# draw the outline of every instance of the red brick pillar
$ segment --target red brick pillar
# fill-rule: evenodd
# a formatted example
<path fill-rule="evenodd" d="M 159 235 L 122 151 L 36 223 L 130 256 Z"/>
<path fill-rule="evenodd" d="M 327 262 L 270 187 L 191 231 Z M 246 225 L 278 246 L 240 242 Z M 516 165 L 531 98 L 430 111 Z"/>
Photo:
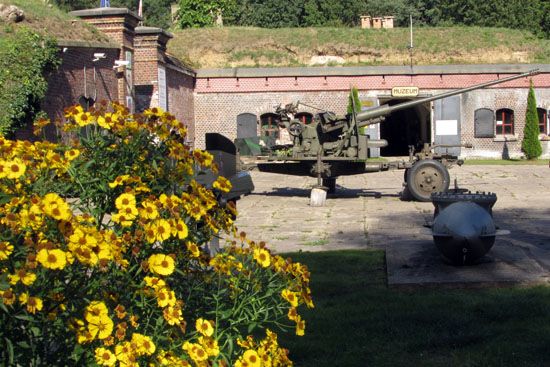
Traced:
<path fill-rule="evenodd" d="M 152 86 L 151 99 L 149 103 L 149 107 L 160 107 L 164 110 L 169 110 L 168 101 L 168 91 L 166 75 L 166 49 L 167 43 L 174 35 L 159 28 L 139 26 L 135 30 L 136 35 L 134 41 L 135 57 L 134 61 L 135 67 L 135 84 L 138 86 Z"/>
<path fill-rule="evenodd" d="M 142 18 L 125 8 L 99 8 L 75 11 L 69 14 L 80 18 L 84 21 L 93 25 L 107 35 L 114 43 L 120 47 L 120 51 L 119 60 L 128 62 L 127 66 L 118 67 L 113 70 L 117 73 L 118 83 L 118 101 L 127 106 L 133 111 L 135 95 L 134 94 L 134 55 L 135 51 L 134 47 L 135 29 Z"/>

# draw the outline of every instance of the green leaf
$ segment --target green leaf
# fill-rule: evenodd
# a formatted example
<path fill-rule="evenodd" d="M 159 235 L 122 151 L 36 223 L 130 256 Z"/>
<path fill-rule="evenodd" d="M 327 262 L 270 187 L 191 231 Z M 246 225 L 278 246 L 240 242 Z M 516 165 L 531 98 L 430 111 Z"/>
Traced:
<path fill-rule="evenodd" d="M 24 321 L 35 322 L 35 320 L 32 316 L 28 315 L 16 315 L 15 318 Z"/>
<path fill-rule="evenodd" d="M 6 338 L 5 337 L 5 341 L 8 354 L 8 365 L 12 365 L 14 362 L 14 350 L 13 345 L 10 339 Z"/>

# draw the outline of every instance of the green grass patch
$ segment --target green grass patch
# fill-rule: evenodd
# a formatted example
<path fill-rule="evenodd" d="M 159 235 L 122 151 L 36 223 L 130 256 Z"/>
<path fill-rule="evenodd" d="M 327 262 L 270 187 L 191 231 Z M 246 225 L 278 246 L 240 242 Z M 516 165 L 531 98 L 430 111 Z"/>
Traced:
<path fill-rule="evenodd" d="M 520 159 L 511 159 L 507 160 L 497 159 L 466 159 L 464 162 L 465 165 L 549 165 L 549 159 L 536 159 L 532 160 Z"/>
<path fill-rule="evenodd" d="M 290 358 L 300 367 L 350 366 L 550 366 L 550 312 L 550 287 L 541 286 L 528 288 L 503 288 L 475 290 L 420 289 L 414 292 L 393 290 L 386 287 L 384 253 L 380 251 L 339 251 L 335 252 L 289 254 L 294 260 L 307 264 L 311 272 L 311 285 L 316 308 L 302 313 L 307 322 L 305 337 L 289 336 L 281 337 L 281 344 L 290 349 Z"/>

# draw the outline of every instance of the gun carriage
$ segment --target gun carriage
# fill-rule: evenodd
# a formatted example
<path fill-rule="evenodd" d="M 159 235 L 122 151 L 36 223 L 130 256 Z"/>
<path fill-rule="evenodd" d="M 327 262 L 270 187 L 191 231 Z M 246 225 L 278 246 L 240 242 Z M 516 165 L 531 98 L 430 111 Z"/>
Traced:
<path fill-rule="evenodd" d="M 395 162 L 368 163 L 369 149 L 385 147 L 389 143 L 383 139 L 373 139 L 360 133 L 360 128 L 375 124 L 384 123 L 385 117 L 394 112 L 437 100 L 536 74 L 536 69 L 529 72 L 483 83 L 461 89 L 450 91 L 432 96 L 404 102 L 392 106 L 384 105 L 361 112 L 339 115 L 326 111 L 316 114 L 312 122 L 307 124 L 293 117 L 298 111 L 299 102 L 277 107 L 275 112 L 290 135 L 290 145 L 283 147 L 279 146 L 271 149 L 264 161 L 257 162 L 258 169 L 264 172 L 317 177 L 319 187 L 325 187 L 330 193 L 335 191 L 336 177 L 382 171 L 394 168 L 405 169 L 403 194 L 420 201 L 431 201 L 431 193 L 448 191 L 450 180 L 448 169 L 454 164 L 461 165 L 463 162 L 451 154 L 433 152 L 436 147 L 446 148 L 450 146 L 427 144 L 418 152 L 414 152 L 414 147 L 409 147 L 409 159 Z M 471 147 L 468 143 L 460 146 Z"/>

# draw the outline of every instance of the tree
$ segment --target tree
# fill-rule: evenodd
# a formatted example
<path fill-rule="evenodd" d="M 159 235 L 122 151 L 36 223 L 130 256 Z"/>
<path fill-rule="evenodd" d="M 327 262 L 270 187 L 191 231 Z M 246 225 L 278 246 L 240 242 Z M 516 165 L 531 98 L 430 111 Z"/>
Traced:
<path fill-rule="evenodd" d="M 180 8 L 178 14 L 178 24 L 180 28 L 188 28 L 209 26 L 213 25 L 218 15 L 222 15 L 234 6 L 234 0 L 180 0 L 179 2 Z"/>
<path fill-rule="evenodd" d="M 536 98 L 534 92 L 532 81 L 532 79 L 528 95 L 526 116 L 526 120 L 524 130 L 524 137 L 522 141 L 522 150 L 527 158 L 528 159 L 537 159 L 542 153 L 542 148 L 539 139 L 539 130 Z"/>
<path fill-rule="evenodd" d="M 361 112 L 362 108 L 360 98 L 359 100 L 358 90 L 356 87 L 352 87 L 348 98 L 348 102 L 347 113 L 350 114 L 354 112 L 356 113 Z M 361 127 L 359 130 L 359 134 L 363 135 L 365 131 L 365 127 Z M 355 107 L 355 112 L 354 110 Z"/>
<path fill-rule="evenodd" d="M 352 87 L 348 98 L 348 102 L 347 113 L 350 114 L 354 112 L 354 108 L 355 106 L 355 112 L 361 112 L 361 104 L 358 93 L 358 89 L 356 87 Z"/>

